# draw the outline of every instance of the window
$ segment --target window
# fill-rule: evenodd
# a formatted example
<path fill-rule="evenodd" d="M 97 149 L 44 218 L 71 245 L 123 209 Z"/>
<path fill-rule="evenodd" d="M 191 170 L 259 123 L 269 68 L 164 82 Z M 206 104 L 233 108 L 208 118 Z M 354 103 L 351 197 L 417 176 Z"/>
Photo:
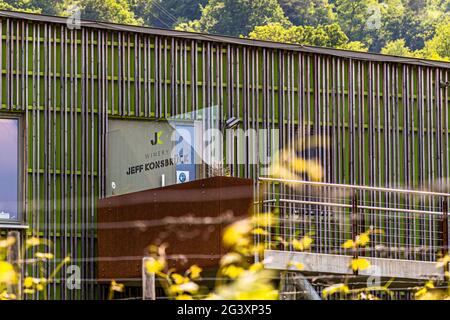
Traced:
<path fill-rule="evenodd" d="M 196 158 L 195 153 L 196 149 L 196 145 L 195 128 L 193 124 L 189 125 L 190 124 L 177 124 L 176 127 L 176 155 L 177 159 L 176 166 L 176 183 L 182 183 L 192 181 L 196 179 Z"/>
<path fill-rule="evenodd" d="M 5 118 L 0 116 L 0 222 L 10 221 L 11 222 L 19 221 L 19 212 L 20 208 L 19 195 L 19 167 L 20 163 L 19 158 L 19 118 Z"/>

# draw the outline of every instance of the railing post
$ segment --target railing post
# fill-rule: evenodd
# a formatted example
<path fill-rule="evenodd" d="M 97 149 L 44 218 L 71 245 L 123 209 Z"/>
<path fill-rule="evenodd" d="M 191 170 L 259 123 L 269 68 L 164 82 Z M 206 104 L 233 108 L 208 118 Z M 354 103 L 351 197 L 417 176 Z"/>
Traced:
<path fill-rule="evenodd" d="M 356 190 L 353 194 L 352 199 L 352 207 L 351 218 L 352 226 L 351 230 L 352 236 L 353 241 L 356 241 L 356 238 L 358 234 L 358 214 L 357 199 L 357 195 Z M 358 258 L 358 248 L 354 248 L 353 251 L 353 258 L 356 259 Z M 353 270 L 354 275 L 358 275 L 358 270 Z"/>
<path fill-rule="evenodd" d="M 21 239 L 19 231 L 10 231 L 7 235 L 8 239 L 14 239 L 13 243 L 7 248 L 7 262 L 13 265 L 15 271 L 17 276 L 17 283 L 8 285 L 8 293 L 15 295 L 17 300 L 22 300 L 22 285 L 21 254 Z"/>
<path fill-rule="evenodd" d="M 449 235 L 448 230 L 448 201 L 446 197 L 443 200 L 443 214 L 441 224 L 442 222 L 442 242 L 441 240 L 442 246 L 442 254 L 444 258 L 448 253 L 448 239 Z M 449 278 L 448 275 L 449 267 L 447 262 L 444 266 L 445 277 L 448 282 Z"/>
<path fill-rule="evenodd" d="M 148 273 L 146 269 L 146 265 L 149 260 L 149 257 L 144 257 L 142 261 L 142 288 L 143 300 L 154 300 L 156 299 L 155 280 L 155 274 L 153 273 Z"/>

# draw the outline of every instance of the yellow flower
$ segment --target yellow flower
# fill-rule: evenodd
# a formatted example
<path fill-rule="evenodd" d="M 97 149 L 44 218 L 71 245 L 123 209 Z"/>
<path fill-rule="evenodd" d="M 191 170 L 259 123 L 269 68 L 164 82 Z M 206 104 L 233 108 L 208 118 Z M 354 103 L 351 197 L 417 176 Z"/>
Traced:
<path fill-rule="evenodd" d="M 200 273 L 202 272 L 202 268 L 201 268 L 196 265 L 192 265 L 188 270 L 188 274 L 190 275 L 191 279 L 196 279 L 200 277 Z"/>
<path fill-rule="evenodd" d="M 146 262 L 146 269 L 148 273 L 158 273 L 162 271 L 166 265 L 164 260 L 160 259 L 156 259 L 152 257 Z"/>
<path fill-rule="evenodd" d="M 43 291 L 44 290 L 44 286 L 40 283 L 39 282 L 36 286 L 36 289 L 39 291 Z"/>
<path fill-rule="evenodd" d="M 205 300 L 220 300 L 221 297 L 215 293 L 210 292 L 205 298 Z"/>
<path fill-rule="evenodd" d="M 365 246 L 369 243 L 370 239 L 370 238 L 368 233 L 362 233 L 356 237 L 356 244 L 360 246 Z"/>
<path fill-rule="evenodd" d="M 236 300 L 277 300 L 278 298 L 278 290 L 274 290 L 269 286 L 266 287 L 268 288 L 263 288 L 257 291 L 248 292 L 244 291 L 242 292 L 238 292 L 236 295 Z"/>
<path fill-rule="evenodd" d="M 448 264 L 450 261 L 450 256 L 448 255 L 446 255 L 442 258 L 438 259 L 438 262 L 436 264 L 436 268 L 441 268 Z"/>
<path fill-rule="evenodd" d="M 35 237 L 32 237 L 26 240 L 26 245 L 29 246 L 37 246 L 41 244 L 41 240 L 39 238 Z"/>
<path fill-rule="evenodd" d="M 370 267 L 370 263 L 367 259 L 361 258 L 357 258 L 359 259 L 352 259 L 350 267 L 355 271 L 360 270 L 364 270 Z"/>
<path fill-rule="evenodd" d="M 288 244 L 283 238 L 279 236 L 276 236 L 272 239 L 275 241 L 277 241 L 285 246 L 289 245 Z"/>
<path fill-rule="evenodd" d="M 275 165 L 274 163 L 270 169 L 269 174 L 270 175 L 276 177 L 278 177 L 284 179 L 295 179 L 296 177 L 291 171 L 283 167 L 282 165 L 275 163 Z"/>
<path fill-rule="evenodd" d="M 254 254 L 263 254 L 265 249 L 265 245 L 262 243 L 258 243 L 260 244 L 254 245 L 251 247 L 251 252 Z"/>
<path fill-rule="evenodd" d="M 299 158 L 294 158 L 292 161 L 292 165 L 294 169 L 298 172 L 304 172 L 308 174 L 312 181 L 321 181 L 323 176 L 323 169 L 320 163 L 314 160 L 305 159 Z"/>
<path fill-rule="evenodd" d="M 261 228 L 256 228 L 251 232 L 255 235 L 266 235 L 267 233 L 268 232 Z"/>
<path fill-rule="evenodd" d="M 446 292 L 442 290 L 436 290 L 433 281 L 429 280 L 431 281 L 426 282 L 424 286 L 418 290 L 415 294 L 415 298 L 421 300 L 441 300 L 445 298 L 446 296 Z"/>
<path fill-rule="evenodd" d="M 233 252 L 232 253 L 228 253 L 221 258 L 220 263 L 221 266 L 227 265 L 240 262 L 242 258 L 241 259 L 241 255 L 238 254 Z"/>
<path fill-rule="evenodd" d="M 175 295 L 183 292 L 179 289 L 179 285 L 173 284 L 174 285 L 170 285 L 168 289 L 170 294 Z"/>
<path fill-rule="evenodd" d="M 192 296 L 185 294 L 180 294 L 182 295 L 178 295 L 176 298 L 176 300 L 193 300 Z"/>
<path fill-rule="evenodd" d="M 252 217 L 252 221 L 254 225 L 262 227 L 266 227 L 271 226 L 275 223 L 276 219 L 273 214 L 269 213 L 259 213 Z"/>
<path fill-rule="evenodd" d="M 0 300 L 16 300 L 17 298 L 17 296 L 16 295 L 12 293 L 7 293 L 9 292 L 5 291 L 1 293 L 0 294 Z"/>
<path fill-rule="evenodd" d="M 123 292 L 124 288 L 124 285 L 120 283 L 118 283 L 114 280 L 112 280 L 110 288 L 110 290 L 119 292 Z"/>
<path fill-rule="evenodd" d="M 226 246 L 231 246 L 246 245 L 250 242 L 248 236 L 252 228 L 250 221 L 246 219 L 235 222 L 228 227 L 224 230 L 223 241 Z"/>
<path fill-rule="evenodd" d="M 157 254 L 159 249 L 158 246 L 157 246 L 153 244 L 148 247 L 148 251 L 152 254 Z"/>
<path fill-rule="evenodd" d="M 427 293 L 428 289 L 427 291 L 427 288 L 424 287 L 420 289 L 415 293 L 415 297 L 418 298 L 419 298 Z"/>
<path fill-rule="evenodd" d="M 426 288 L 431 289 L 435 288 L 433 281 L 429 280 L 431 281 L 428 281 L 425 285 Z"/>
<path fill-rule="evenodd" d="M 32 277 L 26 277 L 24 280 L 24 284 L 23 284 L 25 288 L 31 288 L 33 286 L 34 280 Z"/>
<path fill-rule="evenodd" d="M 23 292 L 25 294 L 34 294 L 35 292 L 35 290 L 33 289 L 24 289 Z"/>
<path fill-rule="evenodd" d="M 185 283 L 189 281 L 189 279 L 182 276 L 182 275 L 175 273 L 174 272 L 171 276 L 175 283 L 176 284 L 180 284 Z"/>
<path fill-rule="evenodd" d="M 0 241 L 0 248 L 6 248 L 12 246 L 15 242 L 16 241 L 14 237 L 8 237 L 5 239 Z"/>
<path fill-rule="evenodd" d="M 171 285 L 169 288 L 169 292 L 172 294 L 180 294 L 184 292 L 192 293 L 196 293 L 198 291 L 199 287 L 198 285 L 193 282 L 187 282 L 187 283 Z"/>
<path fill-rule="evenodd" d="M 294 249 L 302 251 L 309 249 L 313 241 L 309 236 L 304 236 L 302 239 L 298 240 L 294 239 L 292 242 Z"/>
<path fill-rule="evenodd" d="M 445 291 L 441 290 L 436 290 L 432 291 L 428 291 L 418 296 L 416 294 L 416 298 L 419 300 L 447 300 L 446 296 Z"/>
<path fill-rule="evenodd" d="M 236 278 L 244 272 L 244 270 L 242 267 L 238 267 L 234 265 L 230 265 L 230 266 L 224 268 L 222 272 L 224 275 L 230 277 L 228 278 L 234 279 Z"/>
<path fill-rule="evenodd" d="M 54 258 L 52 257 L 54 257 L 52 253 L 47 253 L 37 252 L 36 254 L 35 252 L 35 257 L 39 259 L 46 260 L 50 260 Z"/>
<path fill-rule="evenodd" d="M 343 293 L 345 294 L 349 292 L 349 290 L 348 286 L 343 283 L 340 283 L 329 286 L 322 291 L 324 297 L 326 297 L 335 293 Z"/>
<path fill-rule="evenodd" d="M 179 285 L 179 289 L 184 292 L 195 293 L 198 291 L 199 287 L 196 283 L 190 281 Z"/>
<path fill-rule="evenodd" d="M 255 263 L 250 266 L 249 269 L 250 272 L 256 272 L 262 270 L 264 266 L 263 265 L 263 264 L 259 262 L 260 263 Z"/>
<path fill-rule="evenodd" d="M 2 261 L 0 261 L 0 284 L 13 284 L 17 283 L 17 275 L 12 264 Z"/>
<path fill-rule="evenodd" d="M 289 262 L 288 264 L 288 268 L 289 266 L 293 266 L 298 270 L 302 270 L 304 269 L 304 265 L 302 263 L 296 262 Z"/>
<path fill-rule="evenodd" d="M 356 246 L 355 242 L 352 240 L 350 239 L 346 241 L 342 246 L 342 248 L 346 249 L 355 248 Z"/>

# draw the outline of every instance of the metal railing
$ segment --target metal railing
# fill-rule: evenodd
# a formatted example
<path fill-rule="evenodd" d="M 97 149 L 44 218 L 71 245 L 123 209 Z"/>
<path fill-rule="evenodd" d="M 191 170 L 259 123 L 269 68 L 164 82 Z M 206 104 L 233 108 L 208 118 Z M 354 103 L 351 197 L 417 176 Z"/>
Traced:
<path fill-rule="evenodd" d="M 278 218 L 276 224 L 267 227 L 267 234 L 257 236 L 256 242 L 264 242 L 266 249 L 293 251 L 300 250 L 293 240 L 299 240 L 306 236 L 311 237 L 313 241 L 309 251 L 320 253 L 366 256 L 385 258 L 430 261 L 434 261 L 448 252 L 448 193 L 414 190 L 328 183 L 285 179 L 259 178 L 260 185 L 257 212 L 270 212 Z M 363 232 L 369 236 L 369 242 L 357 248 L 346 248 L 342 245 L 349 240 L 356 241 Z"/>

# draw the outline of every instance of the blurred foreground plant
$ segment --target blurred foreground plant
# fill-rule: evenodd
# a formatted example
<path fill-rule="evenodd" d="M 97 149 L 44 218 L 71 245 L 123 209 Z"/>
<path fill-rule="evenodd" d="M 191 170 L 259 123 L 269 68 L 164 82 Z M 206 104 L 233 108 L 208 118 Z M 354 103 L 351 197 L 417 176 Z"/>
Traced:
<path fill-rule="evenodd" d="M 0 240 L 0 300 L 15 300 L 21 297 L 15 292 L 23 292 L 23 294 L 29 294 L 42 293 L 42 298 L 47 299 L 47 284 L 52 283 L 63 266 L 70 261 L 70 257 L 66 257 L 56 266 L 52 272 L 46 272 L 47 262 L 54 259 L 53 254 L 47 251 L 51 248 L 50 242 L 34 237 L 28 238 L 20 249 L 22 256 L 17 256 L 15 261 L 7 261 L 8 253 L 16 243 L 17 239 L 9 235 L 6 239 Z M 22 282 L 20 269 L 24 267 L 25 258 L 31 248 L 35 248 L 33 257 L 27 261 L 27 266 L 37 265 L 39 277 L 35 277 L 26 276 Z"/>
<path fill-rule="evenodd" d="M 174 299 L 258 299 L 265 300 L 278 298 L 278 292 L 273 283 L 274 272 L 264 269 L 262 262 L 253 262 L 256 255 L 261 261 L 263 253 L 263 246 L 253 244 L 253 235 L 258 234 L 263 236 L 266 232 L 265 228 L 275 222 L 271 214 L 262 214 L 257 217 L 250 219 L 245 219 L 237 221 L 226 228 L 223 234 L 223 243 L 230 251 L 221 258 L 214 289 L 210 290 L 198 283 L 201 278 L 202 269 L 196 265 L 192 266 L 182 274 L 178 273 L 173 269 L 168 269 L 164 245 L 159 247 L 151 246 L 150 250 L 151 256 L 145 266 L 148 273 L 153 273 L 159 277 L 167 295 Z"/>

